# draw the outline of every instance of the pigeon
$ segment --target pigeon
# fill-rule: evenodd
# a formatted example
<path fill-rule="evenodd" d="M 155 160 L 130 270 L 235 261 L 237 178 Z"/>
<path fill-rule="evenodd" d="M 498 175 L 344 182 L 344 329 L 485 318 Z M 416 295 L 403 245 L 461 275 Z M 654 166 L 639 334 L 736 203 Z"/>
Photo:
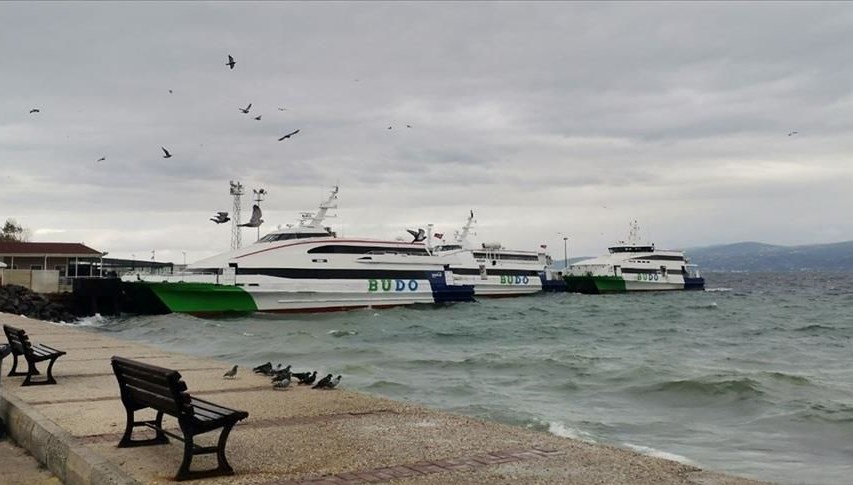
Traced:
<path fill-rule="evenodd" d="M 170 89 L 167 91 L 171 94 L 174 92 L 172 91 L 174 90 Z"/>
<path fill-rule="evenodd" d="M 269 361 L 266 363 L 253 368 L 253 372 L 260 374 L 265 374 L 269 373 L 272 369 L 272 365 Z M 219 214 L 223 214 L 221 211 Z"/>
<path fill-rule="evenodd" d="M 793 132 L 789 132 L 787 136 L 791 136 L 796 135 L 799 133 L 796 131 L 791 131 Z"/>
<path fill-rule="evenodd" d="M 292 136 L 300 132 L 300 130 L 298 129 L 294 131 L 285 135 L 278 139 L 278 141 L 282 141 L 286 139 L 288 139 Z"/>
<path fill-rule="evenodd" d="M 388 126 L 387 130 L 388 128 L 388 130 L 392 130 L 392 126 Z"/>
<path fill-rule="evenodd" d="M 294 378 L 295 376 L 301 385 L 310 385 L 314 383 L 316 379 L 317 372 L 313 371 L 312 373 L 306 372 L 304 373 L 294 374 Z"/>
<path fill-rule="evenodd" d="M 166 148 L 162 147 L 160 148 L 163 150 L 164 154 L 163 158 L 165 158 L 167 159 L 172 157 L 172 155 Z"/>
<path fill-rule="evenodd" d="M 286 379 L 290 379 L 291 375 L 290 371 L 291 367 L 289 364 L 286 368 L 273 371 L 268 374 L 273 377 L 273 382 L 274 382 Z"/>
<path fill-rule="evenodd" d="M 249 222 L 238 225 L 241 227 L 258 227 L 264 222 L 262 218 L 262 213 L 260 208 L 256 203 L 253 207 L 252 214 Z"/>
<path fill-rule="evenodd" d="M 223 378 L 235 378 L 235 377 L 237 373 L 238 365 L 234 365 L 233 368 L 226 372 L 223 376 Z"/>
<path fill-rule="evenodd" d="M 407 123 L 406 127 L 408 128 L 412 128 L 412 125 L 408 125 Z"/>
<path fill-rule="evenodd" d="M 260 121 L 262 117 L 262 115 L 257 115 L 259 116 L 252 118 L 255 120 Z"/>
<path fill-rule="evenodd" d="M 284 111 L 287 109 L 284 107 L 278 107 L 278 110 L 280 111 Z"/>
<path fill-rule="evenodd" d="M 246 108 L 238 108 L 242 113 L 247 114 L 248 114 L 252 106 L 252 102 L 251 104 L 250 102 Z"/>
<path fill-rule="evenodd" d="M 334 389 L 340 382 L 343 376 L 339 375 L 332 379 L 331 381 L 326 388 L 330 389 Z"/>
<path fill-rule="evenodd" d="M 228 212 L 225 212 L 219 211 L 216 216 L 215 216 L 209 219 L 217 224 L 219 224 L 227 222 L 231 220 L 228 216 Z M 266 363 L 269 364 L 271 369 L 271 363 Z"/>
<path fill-rule="evenodd" d="M 273 389 L 278 390 L 285 389 L 290 386 L 292 380 L 288 379 L 284 379 L 279 381 L 275 381 L 273 384 Z"/>
<path fill-rule="evenodd" d="M 417 232 L 413 230 L 409 229 L 405 229 L 413 236 L 413 239 L 412 243 L 419 242 L 425 240 L 426 237 L 425 232 L 421 227 Z"/>
<path fill-rule="evenodd" d="M 228 62 L 226 62 L 226 65 L 230 67 L 231 70 L 233 70 L 235 66 L 236 62 L 232 56 L 230 55 L 228 55 Z"/>
<path fill-rule="evenodd" d="M 332 374 L 328 374 L 311 388 L 313 389 L 320 389 L 327 388 L 330 383 L 331 383 L 332 379 Z"/>
<path fill-rule="evenodd" d="M 36 113 L 40 113 L 40 110 L 35 108 L 34 108 L 30 110 L 29 113 L 30 114 Z"/>
<path fill-rule="evenodd" d="M 106 160 L 106 158 L 104 157 L 102 157 L 98 159 L 97 162 L 101 162 Z"/>

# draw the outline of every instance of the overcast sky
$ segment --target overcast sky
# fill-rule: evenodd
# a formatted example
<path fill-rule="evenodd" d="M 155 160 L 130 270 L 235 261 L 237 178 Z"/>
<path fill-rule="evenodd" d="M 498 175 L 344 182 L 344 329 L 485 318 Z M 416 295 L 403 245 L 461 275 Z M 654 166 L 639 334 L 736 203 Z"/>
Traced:
<path fill-rule="evenodd" d="M 81 242 L 115 256 L 176 261 L 190 261 L 229 249 L 231 224 L 216 225 L 208 219 L 217 211 L 231 211 L 228 180 L 240 180 L 247 189 L 265 187 L 264 230 L 296 221 L 300 211 L 314 210 L 333 184 L 341 184 L 338 217 L 327 221 L 344 236 L 396 237 L 430 222 L 447 235 L 460 227 L 471 209 L 479 220 L 475 241 L 498 241 L 513 248 L 534 249 L 544 243 L 561 260 L 565 235 L 570 256 L 602 254 L 608 244 L 627 236 L 629 220 L 638 219 L 643 237 L 661 247 L 682 248 L 749 240 L 788 245 L 853 240 L 853 5 L 842 3 L 363 3 L 44 3 L 3 3 L 0 9 L 0 223 L 10 216 L 32 231 L 32 240 Z M 279 143 L 276 138 L 297 128 L 301 133 Z M 254 241 L 255 230 L 245 229 L 243 243 Z M 225 64 L 229 53 L 238 61 L 233 72 Z M 250 197 L 244 197 L 244 221 L 251 210 Z M 162 159 L 161 145 L 175 156 Z M 253 103 L 249 116 L 237 110 Z"/>

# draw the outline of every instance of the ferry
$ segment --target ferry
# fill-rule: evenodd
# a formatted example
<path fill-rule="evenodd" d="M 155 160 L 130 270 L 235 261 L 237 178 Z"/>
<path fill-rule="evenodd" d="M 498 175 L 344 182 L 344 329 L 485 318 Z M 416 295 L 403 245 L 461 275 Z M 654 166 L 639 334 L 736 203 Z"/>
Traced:
<path fill-rule="evenodd" d="M 472 210 L 461 230 L 455 232 L 453 240 L 447 243 L 443 242 L 443 234 L 432 233 L 432 225 L 428 225 L 427 241 L 432 241 L 434 236 L 442 239 L 442 243 L 434 246 L 430 243 L 430 252 L 446 259 L 455 282 L 465 284 L 473 285 L 476 297 L 511 297 L 538 293 L 553 280 L 549 271 L 552 261 L 542 245 L 537 251 L 514 250 L 508 249 L 498 242 L 482 243 L 478 246 L 470 242 L 469 237 L 475 221 L 474 214 Z"/>
<path fill-rule="evenodd" d="M 320 312 L 367 308 L 382 308 L 405 305 L 473 301 L 474 290 L 471 285 L 456 281 L 444 257 L 431 254 L 424 242 L 393 241 L 367 238 L 340 238 L 328 227 L 322 226 L 328 211 L 337 207 L 338 187 L 334 187 L 328 199 L 322 202 L 317 213 L 303 213 L 298 224 L 271 232 L 253 244 L 198 261 L 188 266 L 184 272 L 170 276 L 131 274 L 121 277 L 127 304 L 125 310 L 133 313 L 158 314 L 175 312 L 206 316 L 227 313 L 271 312 Z"/>
<path fill-rule="evenodd" d="M 677 250 L 662 250 L 655 248 L 654 244 L 639 243 L 639 224 L 634 220 L 630 226 L 628 241 L 622 241 L 608 248 L 609 254 L 571 264 L 564 278 L 567 285 L 567 291 L 586 294 L 619 293 L 633 291 L 687 290 L 704 290 L 704 281 L 696 265 L 690 264 L 683 251 Z"/>

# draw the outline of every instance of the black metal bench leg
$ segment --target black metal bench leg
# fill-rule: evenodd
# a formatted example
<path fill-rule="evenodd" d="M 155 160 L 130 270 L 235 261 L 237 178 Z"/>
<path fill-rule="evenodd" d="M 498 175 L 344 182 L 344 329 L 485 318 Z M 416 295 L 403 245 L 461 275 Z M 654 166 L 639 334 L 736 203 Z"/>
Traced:
<path fill-rule="evenodd" d="M 134 422 L 134 411 L 126 408 L 126 427 L 123 435 L 118 445 L 119 448 L 123 448 L 163 444 L 168 444 L 169 440 L 162 430 L 162 421 L 164 413 L 158 411 L 155 419 L 153 423 L 156 427 L 156 433 L 154 438 L 142 440 L 133 440 L 132 437 L 133 428 L 138 425 L 143 425 L 147 422 Z"/>
<path fill-rule="evenodd" d="M 12 355 L 13 357 L 13 364 L 8 376 L 23 376 L 29 374 L 21 371 L 17 371 L 18 363 L 19 362 L 18 355 L 13 353 Z"/>
<path fill-rule="evenodd" d="M 227 461 L 225 451 L 226 443 L 231 430 L 236 422 L 225 426 L 218 439 L 217 452 L 218 470 L 222 471 L 224 475 L 233 473 L 233 469 Z"/>
<path fill-rule="evenodd" d="M 190 479 L 194 477 L 189 469 L 192 461 L 194 448 L 193 435 L 184 435 L 184 454 L 183 459 L 176 476 L 175 475 L 175 480 L 180 481 Z"/>
<path fill-rule="evenodd" d="M 56 384 L 56 381 L 52 375 L 52 368 L 57 359 L 61 356 L 59 355 L 54 356 L 56 357 L 51 358 L 46 372 L 47 379 L 46 383 L 52 384 Z"/>

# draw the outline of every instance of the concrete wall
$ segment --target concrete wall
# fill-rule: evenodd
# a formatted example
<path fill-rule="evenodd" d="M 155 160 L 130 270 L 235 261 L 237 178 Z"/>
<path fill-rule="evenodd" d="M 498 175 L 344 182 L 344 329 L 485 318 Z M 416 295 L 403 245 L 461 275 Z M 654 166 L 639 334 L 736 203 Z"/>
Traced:
<path fill-rule="evenodd" d="M 37 293 L 55 293 L 59 292 L 59 271 L 53 270 L 15 270 L 3 269 L 2 285 L 19 285 L 28 288 Z"/>

